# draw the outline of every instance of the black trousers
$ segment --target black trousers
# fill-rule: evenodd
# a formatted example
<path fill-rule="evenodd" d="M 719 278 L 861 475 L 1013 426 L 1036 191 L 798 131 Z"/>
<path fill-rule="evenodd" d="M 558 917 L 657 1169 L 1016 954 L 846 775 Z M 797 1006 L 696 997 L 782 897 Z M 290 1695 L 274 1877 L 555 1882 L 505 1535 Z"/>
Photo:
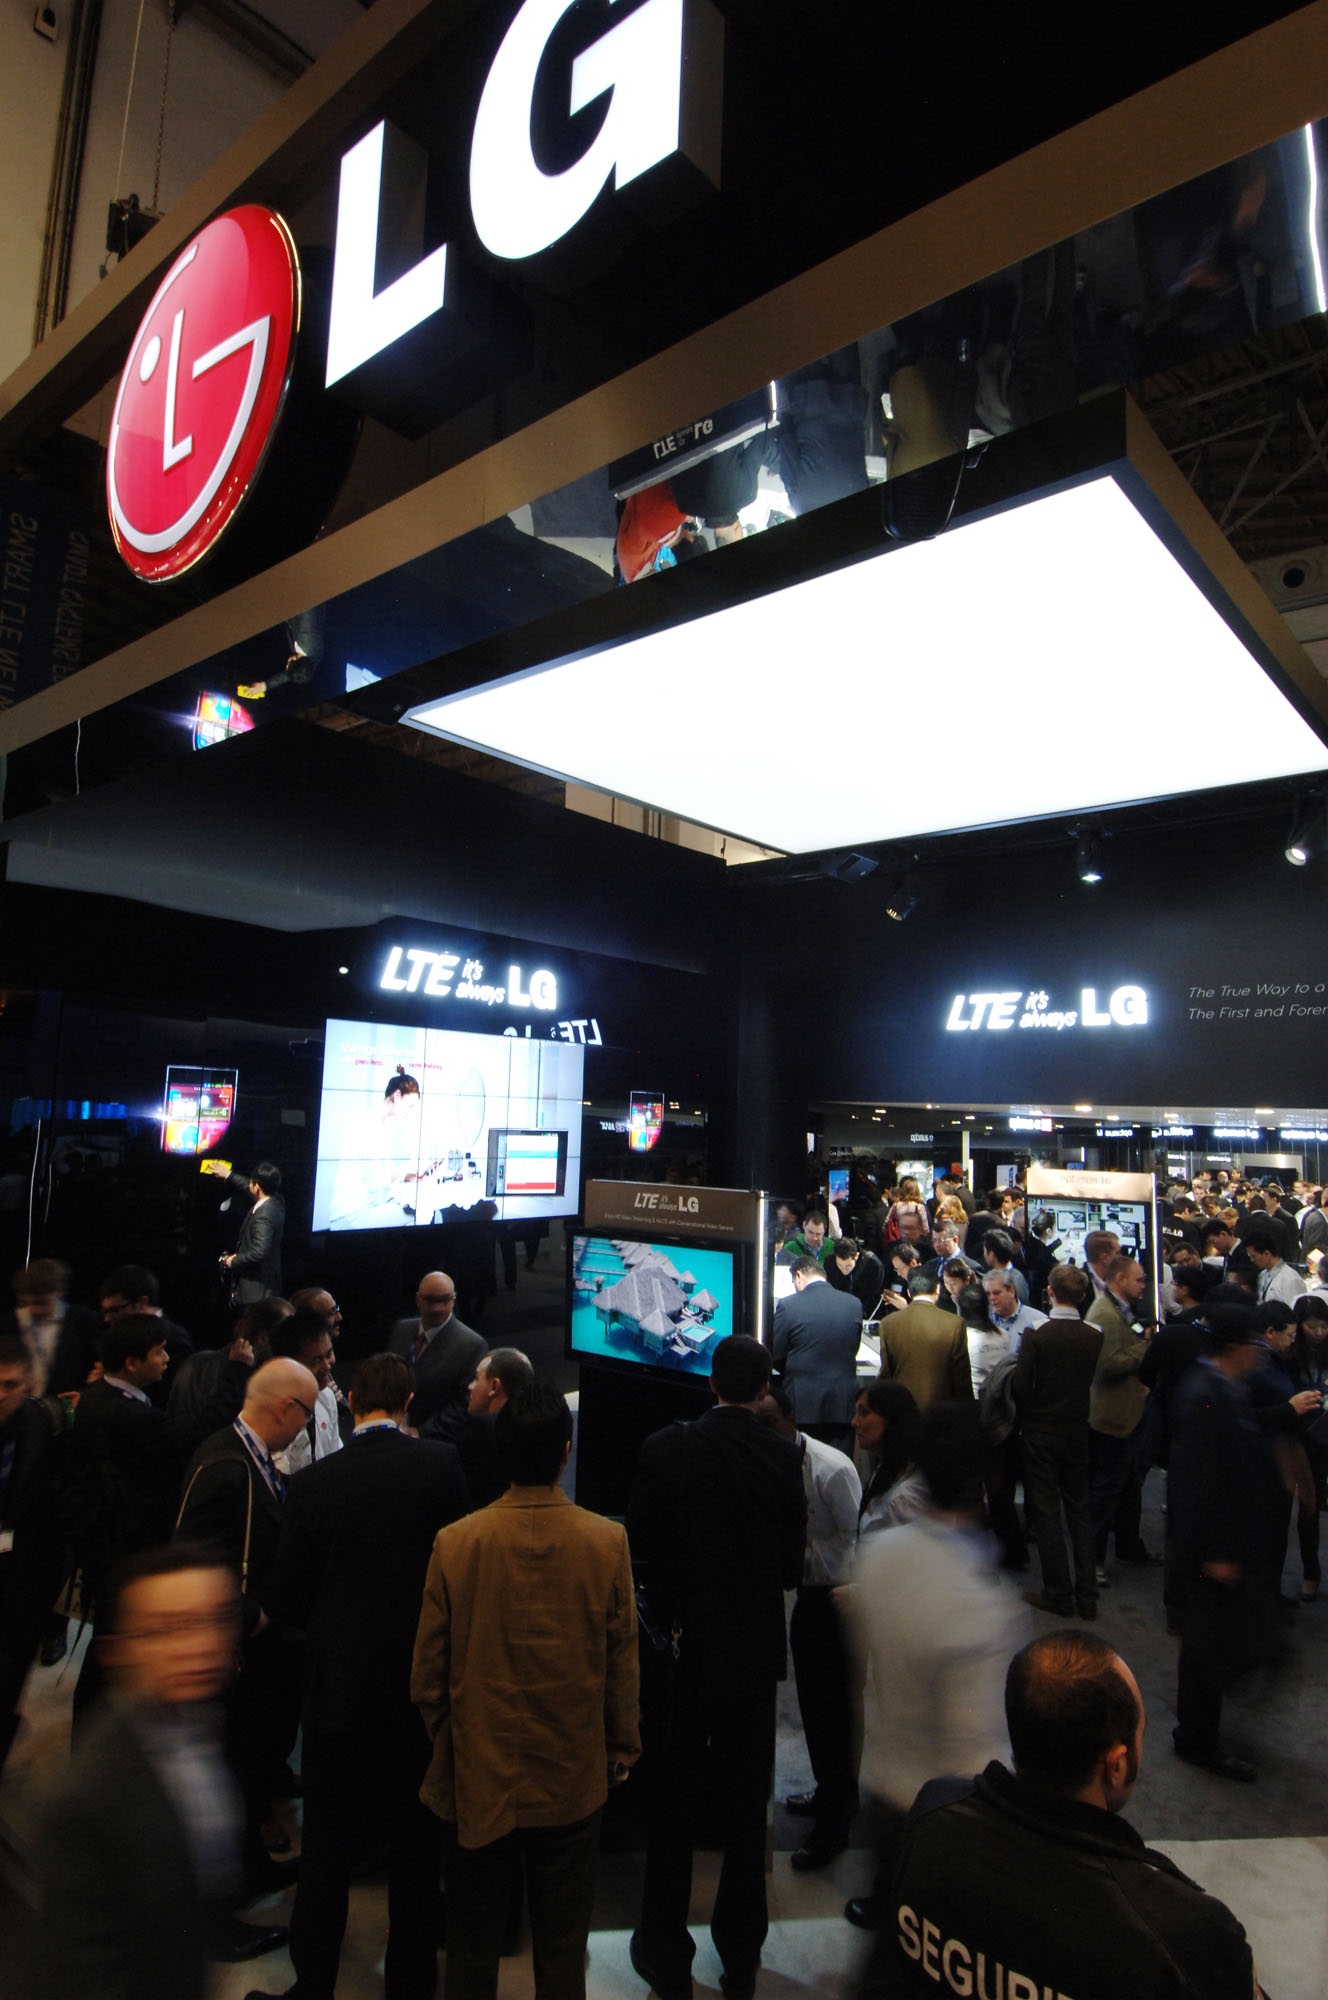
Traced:
<path fill-rule="evenodd" d="M 261 1876 L 269 1858 L 261 1839 L 261 1826 L 270 1813 L 273 1790 L 292 1741 L 299 1710 L 303 1657 L 302 1644 L 270 1625 L 245 1644 L 241 1667 L 227 1695 L 224 1752 L 242 1794 L 244 1813 L 242 1861 L 246 1885 Z"/>
<path fill-rule="evenodd" d="M 831 1598 L 832 1585 L 804 1585 L 799 1587 L 790 1622 L 790 1646 L 800 1714 L 815 1783 L 816 1807 L 813 1838 L 828 1843 L 846 1841 L 857 1802 L 857 1781 L 861 1742 L 861 1679 L 849 1647 L 844 1620 Z"/>
<path fill-rule="evenodd" d="M 438 1892 L 441 1822 L 420 1802 L 419 1789 L 429 1762 L 430 1744 L 418 1717 L 409 1716 L 396 1729 L 328 1735 L 304 1734 L 302 1755 L 303 1823 L 301 1862 L 290 1926 L 290 1950 L 301 2000 L 333 2000 L 346 1922 L 351 1876 L 366 1838 L 384 1843 L 387 1857 L 389 1933 L 385 1965 L 386 2000 L 432 2000 L 437 1984 Z"/>
<path fill-rule="evenodd" d="M 1109 1535 L 1114 1537 L 1117 1556 L 1133 1557 L 1142 1549 L 1141 1522 L 1142 1484 L 1135 1462 L 1133 1436 L 1119 1438 L 1091 1431 L 1091 1493 L 1097 1562 L 1105 1562 Z"/>
<path fill-rule="evenodd" d="M 1090 1502 L 1090 1435 L 1085 1427 L 1069 1433 L 1022 1431 L 1023 1471 L 1028 1525 L 1039 1551 L 1044 1592 L 1064 1602 L 1072 1596 L 1096 1599 L 1094 1531 Z M 1074 1559 L 1074 1580 L 1072 1584 L 1061 1519 L 1063 1505 Z"/>
<path fill-rule="evenodd" d="M 564 1826 L 519 1828 L 480 1848 L 461 1847 L 454 1824 L 444 1827 L 444 1869 L 448 1914 L 444 2000 L 495 2000 L 501 1952 L 509 1913 L 518 1896 L 523 1864 L 531 1922 L 536 2000 L 584 2000 L 586 1947 L 593 1908 L 600 1811 Z"/>
<path fill-rule="evenodd" d="M 694 1844 L 708 1777 L 712 1780 L 723 1859 L 710 1929 L 726 1973 L 740 1985 L 755 1973 L 768 1928 L 765 1864 L 766 1812 L 774 1763 L 776 1684 L 773 1680 L 720 1689 L 699 1679 L 683 1661 L 680 1665 L 671 1733 L 660 1762 L 652 1804 L 638 1938 L 642 1952 L 666 1979 L 687 1980 L 696 1947 L 687 1927 Z"/>

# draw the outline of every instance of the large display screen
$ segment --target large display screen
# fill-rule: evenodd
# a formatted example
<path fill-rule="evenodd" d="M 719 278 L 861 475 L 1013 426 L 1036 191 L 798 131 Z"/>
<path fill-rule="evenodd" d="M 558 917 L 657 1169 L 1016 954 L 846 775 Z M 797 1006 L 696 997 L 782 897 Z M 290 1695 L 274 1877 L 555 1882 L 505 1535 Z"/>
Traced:
<path fill-rule="evenodd" d="M 582 1359 L 623 1361 L 708 1379 L 714 1345 L 735 1331 L 736 1280 L 734 1251 L 575 1233 L 570 1242 L 569 1354 Z"/>
<path fill-rule="evenodd" d="M 499 1221 L 574 1214 L 579 1206 L 584 1049 L 578 1044 L 331 1019 L 326 1025 L 313 1215 L 314 1230 L 422 1227 L 485 1203 Z"/>
<path fill-rule="evenodd" d="M 238 1076 L 236 1069 L 206 1069 L 194 1066 L 172 1065 L 167 1067 L 161 1118 L 163 1150 L 171 1154 L 193 1156 L 208 1152 L 221 1141 L 234 1115 Z"/>

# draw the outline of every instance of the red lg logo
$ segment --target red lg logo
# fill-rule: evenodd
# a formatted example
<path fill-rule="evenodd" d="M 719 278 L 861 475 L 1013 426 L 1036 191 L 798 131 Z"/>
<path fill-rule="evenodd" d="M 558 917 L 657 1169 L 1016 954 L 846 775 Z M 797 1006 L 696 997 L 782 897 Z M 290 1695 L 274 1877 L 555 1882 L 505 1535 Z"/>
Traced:
<path fill-rule="evenodd" d="M 107 464 L 107 499 L 112 531 L 121 555 L 138 577 L 155 582 L 176 578 L 208 553 L 240 507 L 260 467 L 280 415 L 291 373 L 300 312 L 300 273 L 294 244 L 283 218 L 263 206 L 244 206 L 217 217 L 195 237 L 166 275 L 138 329 L 120 380 L 111 428 Z"/>

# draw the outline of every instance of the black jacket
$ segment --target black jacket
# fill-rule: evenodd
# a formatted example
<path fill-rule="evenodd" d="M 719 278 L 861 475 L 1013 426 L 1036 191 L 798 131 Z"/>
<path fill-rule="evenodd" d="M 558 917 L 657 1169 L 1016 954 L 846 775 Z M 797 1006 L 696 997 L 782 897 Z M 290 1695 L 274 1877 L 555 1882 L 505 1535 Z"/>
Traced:
<path fill-rule="evenodd" d="M 264 1297 L 281 1294 L 281 1244 L 284 1231 L 285 1198 L 278 1192 L 252 1206 L 240 1224 L 234 1260 L 230 1270 L 238 1304 L 251 1304 Z M 249 1185 L 242 1175 L 232 1174 L 227 1178 L 230 1184 Z"/>
<path fill-rule="evenodd" d="M 192 1443 L 192 1435 L 166 1412 L 130 1396 L 103 1379 L 82 1391 L 69 1443 L 67 1507 L 74 1550 L 94 1591 L 109 1565 L 120 1557 L 170 1540 L 178 1506 L 181 1478 Z M 243 1374 L 240 1363 L 227 1364 Z"/>
<path fill-rule="evenodd" d="M 1071 1995 L 1086 2000 L 1249 2000 L 1254 1988 L 1251 1949 L 1235 1916 L 1143 1841 L 1121 1817 L 1079 1801 L 1040 1791 L 993 1762 L 974 1780 L 939 1779 L 923 1787 L 904 1825 L 889 1917 L 877 1950 L 884 1977 L 871 1988 L 885 2000 L 932 2000 L 941 1991 L 1010 1992 L 1018 1974 L 1029 1993 Z"/>
<path fill-rule="evenodd" d="M 40 1638 L 43 1623 L 59 1587 L 64 1567 L 63 1544 L 57 1510 L 58 1480 L 64 1452 L 63 1413 L 60 1405 L 29 1400 L 19 1405 L 7 1424 L 0 1427 L 0 1466 L 10 1443 L 14 1446 L 8 1479 L 0 1493 L 0 1529 L 14 1537 L 9 1551 L 0 1557 L 0 1747 L 9 1703 L 15 1702 Z"/>
<path fill-rule="evenodd" d="M 246 1634 L 251 1637 L 266 1606 L 267 1588 L 275 1562 L 285 1503 L 277 1498 L 233 1424 L 209 1436 L 193 1455 L 182 1485 L 176 1538 L 202 1543 L 218 1551 L 242 1582 Z"/>
<path fill-rule="evenodd" d="M 363 1433 L 292 1480 L 276 1560 L 267 1585 L 266 1606 L 275 1617 L 306 1634 L 303 1723 L 307 1732 L 327 1734 L 409 1725 L 418 1719 L 410 1698 L 411 1659 L 433 1541 L 440 1529 L 468 1512 L 468 1495 L 454 1448 L 384 1430 Z"/>
<path fill-rule="evenodd" d="M 682 1628 L 681 1655 L 701 1679 L 729 1690 L 784 1678 L 787 1662 L 783 1592 L 801 1580 L 806 1520 L 800 1453 L 795 1445 L 772 1434 L 746 1408 L 718 1405 L 693 1423 L 675 1423 L 645 1440 L 630 1498 L 627 1525 L 633 1560 L 646 1564 L 654 1616 Z"/>

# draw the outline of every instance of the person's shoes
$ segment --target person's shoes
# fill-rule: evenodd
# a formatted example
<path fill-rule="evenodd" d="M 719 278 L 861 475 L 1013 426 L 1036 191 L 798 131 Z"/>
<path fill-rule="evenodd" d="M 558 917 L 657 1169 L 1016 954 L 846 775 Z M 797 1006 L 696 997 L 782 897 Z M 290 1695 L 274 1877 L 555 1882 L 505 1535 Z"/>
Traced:
<path fill-rule="evenodd" d="M 1096 1597 L 1077 1597 L 1076 1602 L 1076 1608 L 1079 1618 L 1085 1622 L 1095 1622 L 1098 1617 L 1098 1606 Z"/>
<path fill-rule="evenodd" d="M 879 1931 L 885 1928 L 885 1920 L 882 1910 L 874 1898 L 867 1896 L 848 1899 L 844 1907 L 844 1918 L 856 1927 L 871 1931 Z"/>
<path fill-rule="evenodd" d="M 63 1626 L 59 1632 L 48 1633 L 41 1641 L 39 1657 L 41 1666 L 47 1667 L 57 1664 L 67 1655 L 67 1633 Z"/>
<path fill-rule="evenodd" d="M 1123 1552 L 1117 1547 L 1116 1560 L 1129 1566 L 1140 1567 L 1159 1566 L 1162 1561 L 1161 1557 L 1152 1553 L 1142 1543 L 1128 1552 Z"/>
<path fill-rule="evenodd" d="M 1318 1598 L 1320 1590 L 1320 1583 L 1318 1579 L 1307 1580 L 1300 1587 L 1299 1596 L 1301 1603 L 1309 1603 L 1314 1601 Z"/>
<path fill-rule="evenodd" d="M 1073 1599 L 1054 1597 L 1043 1590 L 1035 1592 L 1029 1591 L 1022 1593 L 1024 1601 L 1035 1609 L 1063 1617 L 1071 1617 L 1074 1613 L 1074 1603 Z"/>
<path fill-rule="evenodd" d="M 754 2000 L 756 1977 L 755 1971 L 743 1974 L 723 1970 L 720 1975 L 719 1986 L 726 2000 Z"/>
<path fill-rule="evenodd" d="M 668 1977 L 661 1968 L 654 1966 L 642 1950 L 634 1934 L 629 1943 L 629 1953 L 632 1966 L 638 1975 L 657 1995 L 657 2000 L 692 2000 L 693 1983 L 690 1972 L 677 1977 Z"/>
<path fill-rule="evenodd" d="M 1224 1779 L 1245 1783 L 1255 1782 L 1258 1775 L 1256 1768 L 1247 1761 L 1221 1750 L 1203 1751 L 1189 1750 L 1176 1741 L 1173 1747 L 1178 1758 Z"/>
<path fill-rule="evenodd" d="M 281 1993 L 270 1992 L 265 1990 L 251 1989 L 245 1996 L 245 2000 L 299 2000 L 298 1987 L 292 1987 Z"/>
<path fill-rule="evenodd" d="M 285 1926 L 260 1926 L 248 1924 L 235 1917 L 224 1920 L 211 1941 L 208 1956 L 218 1962 L 232 1964 L 245 1962 L 283 1947 L 288 1943 L 289 1931 Z"/>
<path fill-rule="evenodd" d="M 827 1840 L 814 1835 L 803 1845 L 790 1853 L 790 1865 L 795 1872 L 812 1872 L 828 1866 L 846 1850 L 847 1840 Z"/>
<path fill-rule="evenodd" d="M 816 1810 L 816 1795 L 815 1790 L 789 1795 L 784 1802 L 785 1809 L 794 1816 L 813 1817 Z"/>

